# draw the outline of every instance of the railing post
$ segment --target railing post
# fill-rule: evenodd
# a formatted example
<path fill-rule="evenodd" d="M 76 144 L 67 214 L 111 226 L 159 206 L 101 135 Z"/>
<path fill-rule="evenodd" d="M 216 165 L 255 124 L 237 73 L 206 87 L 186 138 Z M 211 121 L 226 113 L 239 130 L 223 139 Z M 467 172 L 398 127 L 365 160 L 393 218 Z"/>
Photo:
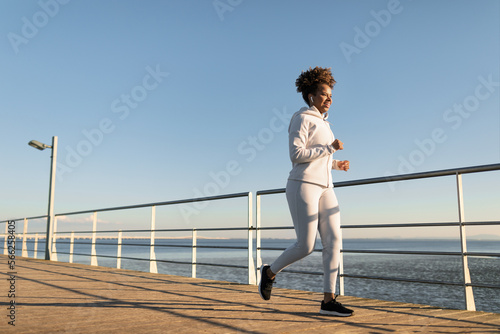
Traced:
<path fill-rule="evenodd" d="M 464 284 L 465 304 L 467 310 L 471 311 L 475 311 L 475 304 L 472 286 L 470 286 L 471 282 L 470 273 L 468 265 L 467 248 L 466 238 L 464 210 L 463 195 L 462 179 L 462 175 L 457 172 L 456 176 L 457 184 L 458 207 L 460 230 L 461 247 L 462 257 L 462 263 Z"/>
<path fill-rule="evenodd" d="M 37 258 L 37 254 L 38 240 L 38 233 L 35 234 L 34 247 L 34 253 L 33 258 L 37 259 L 35 258 Z"/>
<path fill-rule="evenodd" d="M 259 282 L 261 278 L 260 271 L 261 270 L 257 270 L 262 266 L 261 247 L 261 229 L 260 231 L 261 223 L 261 197 L 258 193 L 256 196 L 256 259 L 257 265 L 256 263 L 257 268 L 256 272 L 257 282 Z"/>
<path fill-rule="evenodd" d="M 150 246 L 150 273 L 158 273 L 155 252 L 154 248 L 155 240 L 155 211 L 156 206 L 152 206 L 151 225 Z"/>
<path fill-rule="evenodd" d="M 28 219 L 26 218 L 24 218 L 23 231 L 23 235 L 22 252 L 22 257 L 28 257 L 28 254 L 26 242 L 26 237 L 28 225 Z"/>
<path fill-rule="evenodd" d="M 340 247 L 341 251 L 339 259 L 339 293 L 342 297 L 343 296 L 345 295 L 344 284 L 344 269 L 343 262 L 344 264 L 343 257 L 343 238 L 342 233 L 339 239 L 340 241 Z"/>
<path fill-rule="evenodd" d="M 121 268 L 121 263 L 122 245 L 122 231 L 121 228 L 118 232 L 118 237 L 117 254 L 117 263 L 116 268 L 119 269 Z"/>
<path fill-rule="evenodd" d="M 191 259 L 192 265 L 192 278 L 196 278 L 196 274 L 197 266 L 196 268 L 197 254 L 197 247 L 196 249 L 197 243 L 197 233 L 196 229 L 193 229 L 192 234 L 192 261 Z"/>
<path fill-rule="evenodd" d="M 253 208 L 252 194 L 250 191 L 248 194 L 248 284 L 256 285 L 256 275 L 255 264 L 253 256 L 253 214 L 252 216 Z"/>
<path fill-rule="evenodd" d="M 70 250 L 69 259 L 69 263 L 73 263 L 73 259 L 74 243 L 74 231 L 71 232 L 70 241 Z"/>
<path fill-rule="evenodd" d="M 96 251 L 96 236 L 97 216 L 97 212 L 94 212 L 93 215 L 93 221 L 92 236 L 91 255 L 91 265 L 94 266 L 98 266 L 97 256 Z"/>
<path fill-rule="evenodd" d="M 57 224 L 58 220 L 57 217 L 54 217 L 53 222 L 52 240 L 52 244 L 51 249 L 52 247 L 51 254 L 51 258 L 49 258 L 53 261 L 58 261 L 58 259 L 56 247 L 57 229 Z"/>

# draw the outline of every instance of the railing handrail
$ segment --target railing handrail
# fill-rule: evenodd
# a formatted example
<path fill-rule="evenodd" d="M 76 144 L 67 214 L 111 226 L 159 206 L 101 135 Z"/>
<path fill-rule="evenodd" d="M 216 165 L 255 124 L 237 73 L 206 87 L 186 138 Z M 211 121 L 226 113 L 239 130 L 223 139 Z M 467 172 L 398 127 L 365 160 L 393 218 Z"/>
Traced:
<path fill-rule="evenodd" d="M 193 228 L 186 228 L 184 229 L 151 229 L 129 230 L 120 230 L 124 233 L 131 233 L 129 232 L 135 233 L 158 232 L 192 232 Z M 221 227 L 219 228 L 196 228 L 197 231 L 246 231 L 250 229 L 247 227 L 229 227 L 225 228 Z M 53 234 L 59 234 L 70 233 L 72 232 L 76 234 L 79 233 L 83 234 L 87 233 L 91 233 L 95 232 L 90 230 L 88 231 L 57 231 Z M 119 230 L 97 230 L 96 233 L 115 233 Z"/>
<path fill-rule="evenodd" d="M 160 206 L 182 204 L 197 202 L 217 200 L 235 198 L 244 197 L 248 196 L 250 192 L 242 192 L 240 193 L 226 194 L 222 195 L 203 197 L 193 198 L 178 200 L 167 201 L 148 203 L 133 205 L 103 208 L 99 209 L 94 209 L 72 212 L 55 214 L 55 216 L 64 216 L 98 212 L 113 211 L 131 209 L 142 208 L 154 206 Z"/>
<path fill-rule="evenodd" d="M 249 196 L 250 192 L 241 192 L 236 193 L 212 196 L 192 198 L 186 199 L 166 201 L 146 203 L 140 204 L 111 207 L 96 209 L 91 209 L 85 210 L 54 214 L 55 217 L 91 213 L 98 212 L 113 211 L 131 209 L 144 208 L 154 206 L 160 206 L 182 204 L 197 202 L 236 198 Z M 48 215 L 41 215 L 43 216 L 25 217 L 14 219 L 9 219 L 0 221 L 2 223 L 10 221 L 16 221 L 26 219 L 32 220 L 33 219 L 46 218 Z"/>
<path fill-rule="evenodd" d="M 495 164 L 491 164 L 467 167 L 454 168 L 435 171 L 422 172 L 398 175 L 345 181 L 334 183 L 335 188 L 341 187 L 389 182 L 444 176 L 450 176 L 458 173 L 462 174 L 500 170 L 500 163 Z M 248 196 L 249 192 L 242 192 L 230 194 L 177 200 L 147 203 L 114 207 L 110 207 L 97 209 L 92 209 L 63 213 L 58 213 L 54 216 L 64 216 L 89 213 L 139 208 L 169 205 L 215 200 Z M 284 193 L 286 188 L 275 188 L 277 189 L 260 190 L 256 192 L 256 196 Z M 11 219 L 1 220 L 0 223 L 5 223 L 9 221 L 16 221 L 24 219 L 34 220 L 33 219 L 47 218 L 47 215 L 39 215 L 41 216 L 26 217 Z"/>
<path fill-rule="evenodd" d="M 11 219 L 1 220 L 0 223 L 7 223 L 11 221 L 18 221 L 26 219 L 29 220 L 45 218 L 47 218 L 47 215 L 43 215 L 39 216 L 25 217 L 15 219 Z"/>
<path fill-rule="evenodd" d="M 398 175 L 371 178 L 338 182 L 333 184 L 335 188 L 350 186 L 363 185 L 399 181 L 435 177 L 456 175 L 457 174 L 465 174 L 470 173 L 491 171 L 500 170 L 500 163 L 496 164 L 492 164 L 476 166 L 447 169 L 435 171 L 422 172 Z M 256 192 L 256 196 L 284 193 L 286 188 L 276 188 L 278 189 L 261 190 Z"/>

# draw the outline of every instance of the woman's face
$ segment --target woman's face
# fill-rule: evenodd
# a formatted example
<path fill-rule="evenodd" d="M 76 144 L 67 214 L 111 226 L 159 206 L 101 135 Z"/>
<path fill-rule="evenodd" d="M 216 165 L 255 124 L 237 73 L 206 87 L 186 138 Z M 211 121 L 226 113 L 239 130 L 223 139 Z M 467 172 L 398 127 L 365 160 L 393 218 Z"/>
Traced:
<path fill-rule="evenodd" d="M 328 85 L 324 84 L 319 84 L 316 94 L 317 95 L 309 94 L 309 98 L 311 102 L 311 105 L 314 105 L 322 114 L 328 111 L 330 107 L 332 102 L 332 98 L 331 89 Z"/>

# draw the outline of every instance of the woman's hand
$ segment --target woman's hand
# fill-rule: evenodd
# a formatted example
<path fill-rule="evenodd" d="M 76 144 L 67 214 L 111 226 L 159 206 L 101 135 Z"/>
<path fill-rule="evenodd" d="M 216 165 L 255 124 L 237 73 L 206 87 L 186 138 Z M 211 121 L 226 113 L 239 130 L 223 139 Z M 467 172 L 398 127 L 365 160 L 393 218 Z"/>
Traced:
<path fill-rule="evenodd" d="M 333 147 L 337 150 L 343 150 L 343 142 L 339 141 L 341 140 L 336 139 L 335 140 L 332 144 Z"/>
<path fill-rule="evenodd" d="M 349 169 L 349 161 L 345 160 L 346 161 L 338 161 L 337 164 L 338 169 L 341 170 L 348 171 Z"/>

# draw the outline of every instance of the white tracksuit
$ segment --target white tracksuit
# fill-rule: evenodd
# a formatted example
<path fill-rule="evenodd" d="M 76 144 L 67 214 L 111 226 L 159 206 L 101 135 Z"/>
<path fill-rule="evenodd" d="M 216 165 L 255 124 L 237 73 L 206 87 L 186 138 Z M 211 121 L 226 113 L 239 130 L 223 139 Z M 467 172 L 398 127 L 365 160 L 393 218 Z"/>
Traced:
<path fill-rule="evenodd" d="M 333 188 L 331 173 L 332 168 L 338 169 L 337 160 L 332 159 L 332 154 L 336 151 L 331 144 L 335 139 L 326 118 L 313 106 L 309 108 L 304 107 L 293 115 L 289 127 L 289 152 L 293 167 L 290 173 L 286 188 L 286 196 L 297 237 L 297 241 L 283 252 L 271 265 L 271 271 L 276 274 L 292 263 L 305 257 L 313 251 L 315 244 L 317 231 L 319 231 L 323 248 L 322 252 L 324 272 L 324 292 L 335 293 L 335 287 L 339 264 L 341 244 L 340 215 L 338 203 Z"/>

